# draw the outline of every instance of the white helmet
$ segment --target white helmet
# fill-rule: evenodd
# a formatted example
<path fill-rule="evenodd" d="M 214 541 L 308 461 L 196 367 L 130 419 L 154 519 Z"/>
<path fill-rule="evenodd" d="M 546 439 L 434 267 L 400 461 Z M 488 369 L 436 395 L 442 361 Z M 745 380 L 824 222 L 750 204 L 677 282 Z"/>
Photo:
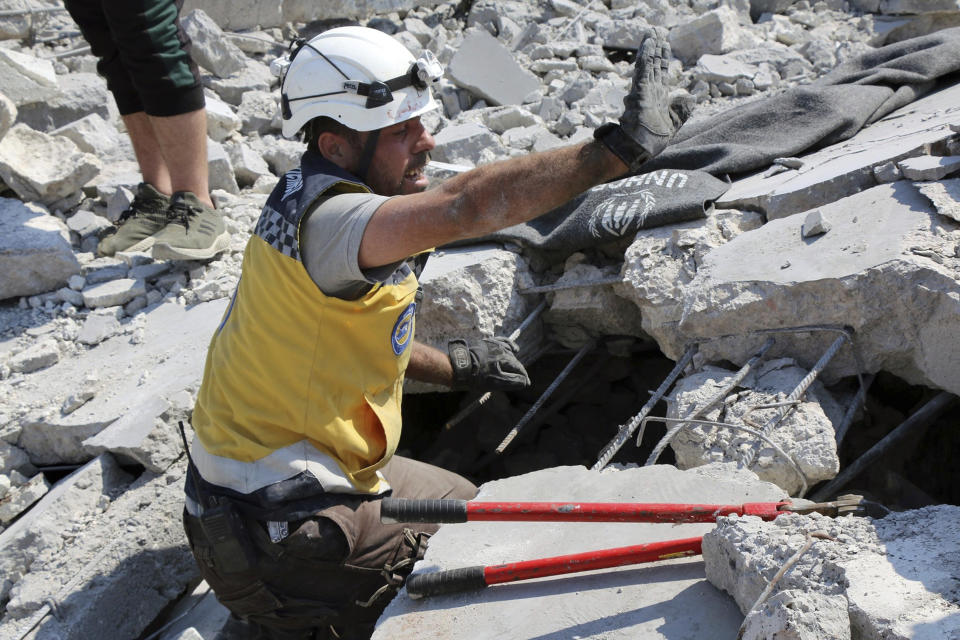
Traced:
<path fill-rule="evenodd" d="M 414 118 L 438 107 L 430 92 L 430 84 L 440 79 L 443 69 L 433 54 L 426 50 L 418 60 L 401 44 L 389 35 L 371 28 L 359 27 L 342 27 L 326 31 L 305 42 L 296 43 L 290 54 L 270 65 L 276 74 L 282 75 L 281 94 L 282 134 L 291 138 L 312 118 L 327 116 L 356 131 L 371 131 Z"/>

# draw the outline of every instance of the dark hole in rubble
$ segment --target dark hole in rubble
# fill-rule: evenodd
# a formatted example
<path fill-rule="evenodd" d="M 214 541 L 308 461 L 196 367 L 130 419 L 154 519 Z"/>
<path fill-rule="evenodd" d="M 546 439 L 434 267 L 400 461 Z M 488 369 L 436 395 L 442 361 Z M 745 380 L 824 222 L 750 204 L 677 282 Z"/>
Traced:
<path fill-rule="evenodd" d="M 554 466 L 571 465 L 591 466 L 619 428 L 636 414 L 675 364 L 659 354 L 641 353 L 626 358 L 598 352 L 585 358 L 545 403 L 501 456 L 491 453 L 571 359 L 572 353 L 553 353 L 545 356 L 529 369 L 534 385 L 521 393 L 494 393 L 491 399 L 449 430 L 443 425 L 477 395 L 468 393 L 406 395 L 404 401 L 404 430 L 399 453 L 439 465 L 468 477 L 476 484 Z M 960 469 L 952 462 L 960 457 L 960 403 L 955 404 L 927 427 L 917 430 L 901 444 L 893 447 L 839 493 L 863 493 L 897 511 L 933 504 L 960 504 Z M 936 395 L 936 391 L 907 383 L 891 374 L 879 373 L 867 396 L 868 415 L 856 418 L 839 452 L 842 471 Z M 634 463 L 642 466 L 666 430 L 662 423 L 649 422 L 640 449 L 633 438 L 613 457 L 613 463 Z M 657 461 L 662 464 L 676 463 L 669 446 Z M 855 377 L 834 386 L 852 392 L 856 387 Z M 649 415 L 665 416 L 666 406 L 661 400 Z"/>

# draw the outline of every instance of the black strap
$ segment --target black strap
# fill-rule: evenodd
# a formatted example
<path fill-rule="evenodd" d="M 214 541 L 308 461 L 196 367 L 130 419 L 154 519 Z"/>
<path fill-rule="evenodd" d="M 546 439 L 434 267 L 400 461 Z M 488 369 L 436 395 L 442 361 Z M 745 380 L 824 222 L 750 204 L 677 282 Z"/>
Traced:
<path fill-rule="evenodd" d="M 370 133 L 363 150 L 356 175 L 360 178 L 363 183 L 367 183 L 367 176 L 373 156 L 375 152 L 380 133 L 379 129 L 368 132 Z"/>
<path fill-rule="evenodd" d="M 594 130 L 594 138 L 602 144 L 628 166 L 631 173 L 636 173 L 645 162 L 650 159 L 650 154 L 624 132 L 620 125 L 616 123 L 607 123 Z"/>

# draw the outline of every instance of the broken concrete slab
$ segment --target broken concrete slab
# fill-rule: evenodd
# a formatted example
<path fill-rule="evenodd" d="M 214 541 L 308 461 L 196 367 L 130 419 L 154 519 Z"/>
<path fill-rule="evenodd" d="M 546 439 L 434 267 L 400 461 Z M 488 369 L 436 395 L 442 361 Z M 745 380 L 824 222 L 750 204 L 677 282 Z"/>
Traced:
<path fill-rule="evenodd" d="M 818 514 L 781 516 L 772 522 L 763 522 L 755 517 L 720 517 L 716 529 L 704 536 L 703 555 L 709 582 L 731 594 L 745 614 L 772 578 L 803 545 L 809 532 L 822 531 L 833 539 L 814 539 L 812 546 L 778 582 L 773 594 L 789 591 L 844 599 L 852 638 L 888 638 L 895 640 L 922 638 L 947 638 L 960 635 L 960 610 L 955 597 L 955 581 L 960 553 L 960 507 L 944 505 L 890 514 L 879 520 L 860 517 L 829 518 Z"/>
<path fill-rule="evenodd" d="M 28 482 L 22 485 L 9 488 L 0 501 L 0 524 L 6 525 L 40 499 L 49 491 L 50 485 L 42 474 L 37 473 Z"/>
<path fill-rule="evenodd" d="M 229 301 L 221 299 L 187 308 L 174 304 L 163 304 L 130 320 L 132 335 L 119 335 L 109 339 L 71 359 L 32 375 L 19 386 L 18 399 L 23 408 L 14 414 L 15 422 L 22 426 L 19 444 L 36 461 L 46 463 L 81 462 L 91 457 L 82 444 L 131 411 L 130 407 L 145 405 L 155 397 L 170 399 L 184 389 L 194 393 L 201 379 L 207 344 Z M 63 398 L 73 393 L 75 389 L 62 387 L 63 380 L 82 380 L 93 371 L 98 374 L 98 390 L 93 398 L 69 414 L 35 410 L 51 404 L 51 389 L 59 389 L 55 404 L 59 407 Z M 144 446 L 154 437 L 162 450 L 164 438 L 147 434 Z"/>
<path fill-rule="evenodd" d="M 48 132 L 64 126 L 89 114 L 95 114 L 112 123 L 118 115 L 113 98 L 109 93 L 104 79 L 95 73 L 81 72 L 58 76 L 58 89 L 54 95 L 40 102 L 35 102 L 22 105 L 19 109 L 18 121 L 27 125 L 36 130 Z"/>
<path fill-rule="evenodd" d="M 948 124 L 955 121 L 954 108 L 960 98 L 960 83 L 916 101 L 865 127 L 852 138 L 804 156 L 804 170 L 788 171 L 772 176 L 756 175 L 736 181 L 717 202 L 718 207 L 747 208 L 763 212 L 771 220 L 801 212 L 858 192 L 876 185 L 873 169 L 887 163 L 925 154 L 925 147 L 953 136 Z"/>
<path fill-rule="evenodd" d="M 648 328 L 668 354 L 675 356 L 695 337 L 733 336 L 703 344 L 701 350 L 708 361 L 745 362 L 763 339 L 749 334 L 750 330 L 815 325 L 850 326 L 861 364 L 857 363 L 849 346 L 843 347 L 824 372 L 827 378 L 885 370 L 912 382 L 960 393 L 960 377 L 954 365 L 960 358 L 960 345 L 950 338 L 958 329 L 960 291 L 954 246 L 960 238 L 960 225 L 937 214 L 929 202 L 907 181 L 876 187 L 820 207 L 835 225 L 829 234 L 804 240 L 799 233 L 804 214 L 775 220 L 710 252 L 683 295 L 683 315 L 678 328 L 683 337 L 666 338 L 672 327 Z M 837 337 L 834 333 L 814 331 L 808 334 L 779 334 L 770 356 L 785 355 L 797 358 L 804 367 L 811 367 Z"/>
<path fill-rule="evenodd" d="M 120 460 L 141 464 L 149 471 L 161 473 L 182 455 L 183 449 L 177 429 L 165 423 L 161 418 L 171 406 L 169 400 L 154 394 L 146 399 L 99 433 L 83 441 L 82 446 L 93 457 L 107 450 Z"/>
<path fill-rule="evenodd" d="M 424 291 L 423 303 L 417 310 L 417 340 L 445 350 L 447 341 L 459 337 L 476 338 L 508 335 L 519 326 L 537 303 L 522 295 L 518 291 L 534 285 L 527 261 L 517 252 L 508 251 L 496 245 L 475 245 L 468 248 L 445 249 L 432 254 L 419 280 Z"/>
<path fill-rule="evenodd" d="M 86 287 L 82 292 L 85 305 L 91 309 L 120 306 L 125 304 L 135 297 L 146 294 L 146 287 L 143 281 L 130 278 L 119 278 Z"/>
<path fill-rule="evenodd" d="M 599 286 L 572 286 L 548 293 L 549 306 L 543 317 L 552 338 L 565 347 L 578 349 L 591 340 L 605 335 L 631 336 L 649 339 L 643 330 L 639 310 L 630 302 L 616 295 L 611 284 Z M 573 254 L 565 262 L 563 275 L 553 284 L 558 287 L 580 283 L 607 281 L 618 274 L 589 264 L 583 254 Z"/>
<path fill-rule="evenodd" d="M 960 170 L 960 156 L 948 156 L 944 157 L 934 156 L 920 156 L 903 160 L 897 163 L 902 173 L 903 177 L 909 180 L 926 181 L 936 181 Z"/>
<path fill-rule="evenodd" d="M 819 640 L 825 638 L 833 640 L 851 640 L 850 620 L 847 612 L 848 602 L 845 597 L 837 595 L 831 596 L 794 590 L 783 590 L 766 600 L 763 605 L 755 609 L 748 614 L 744 623 L 742 640 L 765 640 L 769 638 L 805 640 Z"/>
<path fill-rule="evenodd" d="M 91 461 L 56 484 L 41 500 L 38 505 L 0 534 L 0 576 L 0 601 L 6 601 L 12 588 L 34 567 L 55 560 L 63 547 L 75 537 L 82 524 L 109 503 L 109 499 L 133 479 L 120 469 L 110 455 L 105 455 Z M 10 630 L 5 620 L 0 629 Z M 113 540 L 117 535 L 109 535 L 104 540 Z"/>
<path fill-rule="evenodd" d="M 102 514 L 92 513 L 75 525 L 61 528 L 65 545 L 69 540 L 69 549 L 33 565 L 11 590 L 7 611 L 0 633 L 20 628 L 26 617 L 42 608 L 51 594 L 60 603 L 58 616 L 49 615 L 40 620 L 35 633 L 38 638 L 123 640 L 139 637 L 156 616 L 198 576 L 195 561 L 187 546 L 181 522 L 183 503 L 182 483 L 186 463 L 182 462 L 165 474 L 145 473 L 112 501 L 99 499 Z M 83 590 L 64 589 L 72 584 L 84 584 Z"/>
<path fill-rule="evenodd" d="M 239 188 L 230 158 L 222 144 L 211 139 L 207 139 L 208 179 L 211 190 L 220 189 L 232 194 L 239 194 Z"/>
<path fill-rule="evenodd" d="M 10 357 L 6 363 L 12 373 L 31 373 L 52 366 L 60 360 L 60 354 L 56 339 L 45 339 L 32 345 Z"/>
<path fill-rule="evenodd" d="M 494 37 L 482 30 L 473 30 L 468 32 L 463 42 L 458 48 L 447 69 L 447 75 L 459 86 L 467 89 L 494 105 L 520 105 L 529 94 L 539 89 L 540 83 L 535 75 L 521 67 L 510 51 Z"/>
<path fill-rule="evenodd" d="M 81 268 L 69 242 L 69 233 L 64 223 L 38 206 L 7 198 L 0 198 L 0 271 L 5 275 L 0 280 L 0 300 L 18 296 L 29 296 L 55 290 L 65 285 L 69 278 L 80 273 Z"/>
<path fill-rule="evenodd" d="M 234 112 L 230 105 L 214 96 L 212 92 L 207 92 L 211 95 L 206 95 L 205 100 L 207 120 L 207 132 L 209 137 L 215 141 L 222 142 L 234 132 L 240 130 L 241 120 Z"/>
<path fill-rule="evenodd" d="M 804 488 L 835 477 L 839 470 L 835 430 L 842 418 L 843 410 L 820 383 L 814 383 L 804 397 L 782 421 L 765 434 L 792 460 L 787 460 L 769 444 L 746 432 L 737 429 L 706 425 L 690 425 L 678 433 L 671 442 L 678 468 L 688 469 L 712 462 L 736 462 L 749 452 L 755 456 L 751 469 L 762 479 L 780 486 L 791 495 L 797 495 Z M 766 361 L 702 417 L 706 420 L 741 425 L 760 432 L 780 407 L 761 409 L 762 406 L 783 402 L 809 372 L 787 359 Z M 668 399 L 667 417 L 674 419 L 688 417 L 701 410 L 733 379 L 735 372 L 716 367 L 708 367 L 679 381 Z"/>
<path fill-rule="evenodd" d="M 18 107 L 26 104 L 44 101 L 57 93 L 58 83 L 53 64 L 50 60 L 42 60 L 33 56 L 8 48 L 0 48 L 0 84 L 3 88 L 3 93 Z"/>
<path fill-rule="evenodd" d="M 763 220 L 761 215 L 755 212 L 732 210 L 713 210 L 705 219 L 644 230 L 638 233 L 629 248 L 625 251 L 622 272 L 623 284 L 615 286 L 614 291 L 620 296 L 634 303 L 641 310 L 641 321 L 645 331 L 656 338 L 663 350 L 666 344 L 679 350 L 665 352 L 677 359 L 686 347 L 682 335 L 670 340 L 666 336 L 675 334 L 682 315 L 685 288 L 693 279 L 708 253 L 740 234 L 761 227 Z"/>
<path fill-rule="evenodd" d="M 0 141 L 0 178 L 23 199 L 51 205 L 77 192 L 100 172 L 101 163 L 95 156 L 80 151 L 72 141 L 59 136 L 51 136 L 34 130 L 23 124 L 16 124 Z"/>
<path fill-rule="evenodd" d="M 486 127 L 478 123 L 469 122 L 463 124 L 447 126 L 435 136 L 436 146 L 430 156 L 437 161 L 452 164 L 464 164 L 472 166 L 489 162 L 502 153 L 504 148 L 498 136 Z"/>
<path fill-rule="evenodd" d="M 214 76 L 202 77 L 204 84 L 216 93 L 222 100 L 231 105 L 236 106 L 240 105 L 243 95 L 249 91 L 269 91 L 276 80 L 270 71 L 268 66 L 258 60 L 250 58 L 245 58 L 245 65 L 243 69 L 225 78 L 219 78 Z"/>
<path fill-rule="evenodd" d="M 700 639 L 707 628 L 711 637 L 733 637 L 742 619 L 732 603 L 705 583 L 701 559 L 691 558 L 494 586 L 484 590 L 412 601 L 403 589 L 384 612 L 373 635 L 374 640 L 399 637 L 480 639 L 509 637 L 517 639 L 582 637 Z M 581 467 L 558 467 L 483 484 L 476 500 L 711 503 L 724 504 L 778 499 L 784 495 L 778 487 L 757 480 L 752 473 L 717 464 L 685 472 L 665 465 L 594 472 Z M 431 539 L 426 558 L 415 566 L 414 574 L 479 565 L 490 565 L 703 535 L 713 524 L 656 524 L 478 522 L 443 526 Z"/>
<path fill-rule="evenodd" d="M 955 178 L 932 183 L 928 182 L 914 184 L 934 205 L 939 214 L 960 222 L 960 178 Z"/>

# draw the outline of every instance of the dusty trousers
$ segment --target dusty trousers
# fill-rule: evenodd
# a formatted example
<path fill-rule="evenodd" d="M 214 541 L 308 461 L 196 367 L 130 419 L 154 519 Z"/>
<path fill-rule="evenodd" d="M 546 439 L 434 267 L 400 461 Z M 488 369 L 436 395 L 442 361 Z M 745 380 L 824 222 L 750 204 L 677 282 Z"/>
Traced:
<path fill-rule="evenodd" d="M 329 638 L 368 638 L 378 617 L 425 548 L 425 541 L 439 526 L 430 524 L 380 524 L 378 499 L 362 499 L 344 494 L 341 502 L 317 511 L 313 516 L 288 524 L 289 535 L 273 543 L 266 523 L 243 516 L 256 560 L 247 571 L 224 572 L 218 565 L 213 548 L 198 518 L 184 511 L 184 525 L 191 548 L 202 575 L 222 603 L 246 625 L 235 622 L 229 640 L 243 638 L 271 640 L 319 640 Z M 391 496 L 403 498 L 447 498 L 472 499 L 477 487 L 454 472 L 395 455 L 381 471 L 392 488 Z"/>

